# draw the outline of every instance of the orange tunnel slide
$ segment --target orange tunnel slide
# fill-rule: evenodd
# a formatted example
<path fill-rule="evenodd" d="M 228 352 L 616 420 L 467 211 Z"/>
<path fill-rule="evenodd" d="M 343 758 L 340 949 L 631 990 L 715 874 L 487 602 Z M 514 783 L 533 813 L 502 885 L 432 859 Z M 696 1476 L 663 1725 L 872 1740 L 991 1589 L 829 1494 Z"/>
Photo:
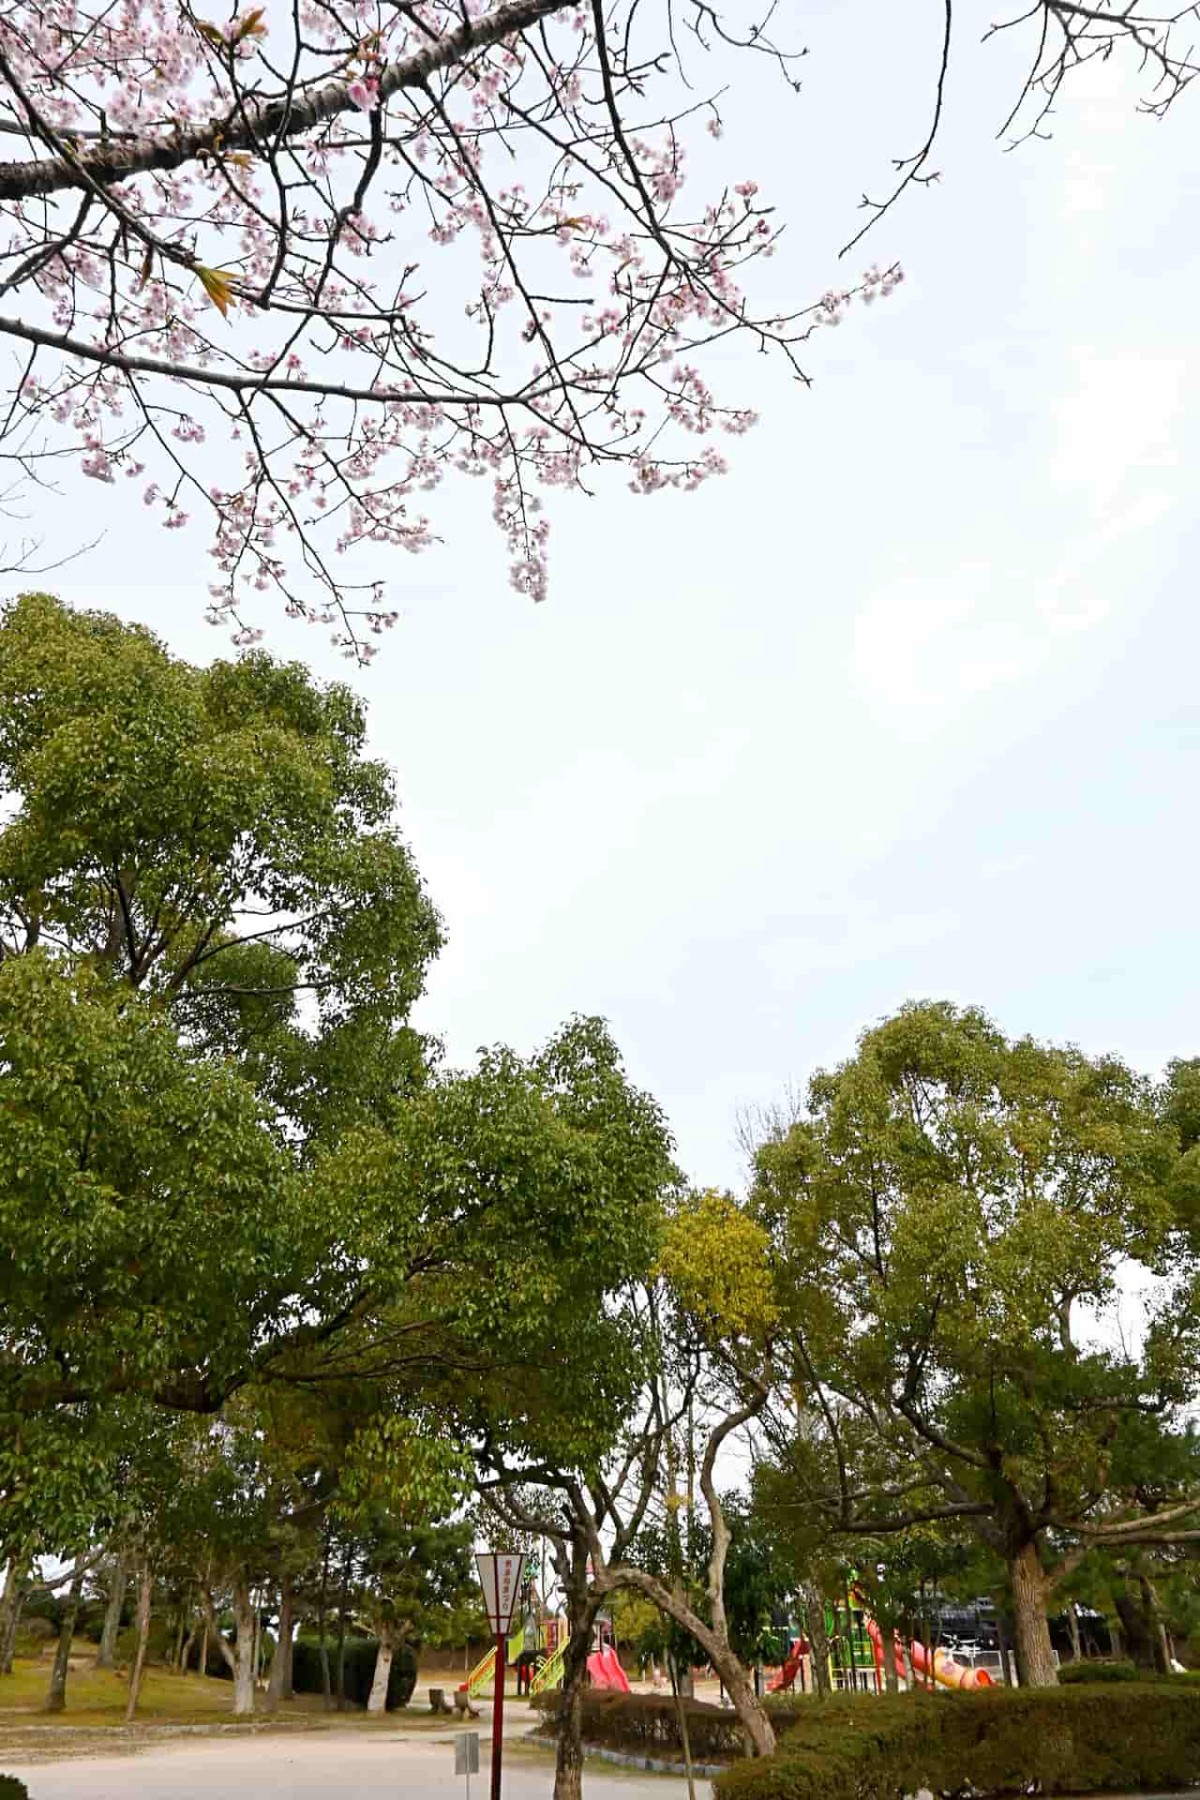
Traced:
<path fill-rule="evenodd" d="M 934 1680 L 950 1689 L 977 1690 L 995 1686 L 993 1678 L 986 1670 L 974 1669 L 956 1661 L 947 1652 L 937 1649 L 932 1656 L 932 1671 Z M 897 1655 L 908 1663 L 911 1674 L 922 1680 L 927 1680 L 929 1671 L 925 1647 L 919 1642 L 905 1642 L 898 1639 L 896 1643 Z M 881 1631 L 875 1620 L 867 1613 L 864 1621 L 874 1652 L 877 1671 L 882 1671 L 883 1656 Z"/>

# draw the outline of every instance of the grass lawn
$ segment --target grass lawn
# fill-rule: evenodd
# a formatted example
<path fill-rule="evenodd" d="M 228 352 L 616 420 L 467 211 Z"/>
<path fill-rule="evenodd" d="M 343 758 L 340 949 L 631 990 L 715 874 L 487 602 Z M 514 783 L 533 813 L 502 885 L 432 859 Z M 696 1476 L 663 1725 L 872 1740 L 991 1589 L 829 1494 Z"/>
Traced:
<path fill-rule="evenodd" d="M 41 1658 L 15 1659 L 12 1676 L 0 1678 L 0 1726 L 29 1722 L 39 1714 L 49 1723 L 90 1726 L 123 1724 L 128 1685 L 123 1674 L 94 1668 L 95 1647 L 81 1642 L 74 1648 L 67 1684 L 67 1709 L 54 1716 L 42 1713 L 51 1671 L 51 1654 L 47 1651 Z M 232 1684 L 193 1673 L 183 1676 L 152 1665 L 145 1672 L 137 1718 L 144 1723 L 211 1724 L 231 1715 Z M 305 1695 L 280 1707 L 279 1718 L 325 1713 L 321 1696 Z"/>
<path fill-rule="evenodd" d="M 124 1726 L 127 1683 L 123 1673 L 95 1670 L 95 1645 L 79 1642 L 73 1651 L 64 1712 L 50 1715 L 44 1709 L 53 1655 L 48 1647 L 40 1658 L 17 1658 L 12 1675 L 0 1679 L 0 1770 L 8 1766 L 144 1750 L 177 1734 L 199 1733 L 234 1740 L 273 1734 L 344 1732 L 396 1741 L 445 1740 L 464 1725 L 455 1717 L 430 1713 L 426 1699 L 429 1686 L 452 1686 L 445 1672 L 432 1671 L 420 1680 L 408 1709 L 368 1718 L 362 1707 L 326 1711 L 322 1695 L 304 1694 L 282 1705 L 274 1715 L 261 1711 L 240 1720 L 232 1716 L 232 1683 L 195 1674 L 179 1675 L 153 1664 L 146 1669 L 137 1715 L 131 1727 Z M 509 1728 L 516 1736 L 535 1723 L 526 1702 L 514 1703 L 510 1695 Z M 467 1723 L 487 1736 L 487 1715 Z"/>
<path fill-rule="evenodd" d="M 274 1715 L 257 1711 L 251 1720 L 233 1720 L 231 1682 L 192 1673 L 181 1675 L 150 1664 L 145 1674 L 134 1726 L 180 1725 L 310 1726 L 360 1724 L 364 1729 L 403 1728 L 406 1735 L 445 1732 L 454 1721 L 429 1713 L 426 1696 L 429 1685 L 451 1686 L 450 1678 L 435 1672 L 419 1683 L 408 1709 L 368 1720 L 362 1707 L 350 1706 L 344 1711 L 327 1711 L 321 1694 L 304 1694 L 282 1704 Z M 73 1648 L 64 1712 L 51 1715 L 44 1711 L 53 1655 L 48 1648 L 40 1658 L 17 1658 L 11 1675 L 0 1679 L 0 1739 L 14 1728 L 123 1727 L 128 1685 L 124 1674 L 94 1668 L 95 1646 L 81 1641 Z"/>

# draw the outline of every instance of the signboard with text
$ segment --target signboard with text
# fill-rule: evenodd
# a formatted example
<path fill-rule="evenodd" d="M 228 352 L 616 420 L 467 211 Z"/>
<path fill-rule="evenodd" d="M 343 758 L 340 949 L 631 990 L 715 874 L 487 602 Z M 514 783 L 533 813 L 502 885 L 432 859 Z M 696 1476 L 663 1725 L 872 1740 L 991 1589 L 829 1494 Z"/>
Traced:
<path fill-rule="evenodd" d="M 497 1638 L 507 1636 L 520 1602 L 524 1569 L 524 1557 L 519 1554 L 477 1552 L 476 1557 L 478 1572 L 491 1631 Z"/>

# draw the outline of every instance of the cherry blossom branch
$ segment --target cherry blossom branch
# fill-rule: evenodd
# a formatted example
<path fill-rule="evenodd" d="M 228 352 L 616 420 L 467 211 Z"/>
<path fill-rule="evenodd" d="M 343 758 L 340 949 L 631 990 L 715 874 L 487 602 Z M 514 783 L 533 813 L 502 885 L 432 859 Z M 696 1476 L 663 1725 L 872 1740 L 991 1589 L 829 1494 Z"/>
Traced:
<path fill-rule="evenodd" d="M 311 132 L 318 125 L 360 108 L 349 81 L 335 78 L 302 99 L 291 91 L 267 104 L 247 100 L 235 116 L 187 130 L 175 128 L 165 137 L 127 138 L 81 155 L 68 155 L 37 163 L 23 161 L 0 164 L 0 201 L 43 196 L 89 182 L 116 184 L 142 173 L 173 171 L 206 156 L 242 151 L 259 154 L 265 139 L 275 139 L 276 145 Z M 376 83 L 381 102 L 407 89 L 425 90 L 432 75 L 463 62 L 472 51 L 486 48 L 523 32 L 542 19 L 576 4 L 576 0 L 509 0 L 478 20 L 467 19 L 418 51 L 381 69 Z"/>

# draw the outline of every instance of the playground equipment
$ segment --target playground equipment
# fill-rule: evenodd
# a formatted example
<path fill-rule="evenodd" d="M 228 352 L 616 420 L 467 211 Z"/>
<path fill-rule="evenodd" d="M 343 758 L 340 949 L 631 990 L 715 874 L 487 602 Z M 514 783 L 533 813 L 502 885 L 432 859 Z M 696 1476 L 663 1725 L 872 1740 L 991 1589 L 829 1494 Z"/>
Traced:
<path fill-rule="evenodd" d="M 932 1674 L 935 1681 L 949 1688 L 971 1691 L 995 1686 L 992 1676 L 984 1669 L 977 1669 L 958 1662 L 947 1652 L 935 1648 L 932 1654 Z M 896 1640 L 898 1671 L 900 1663 L 907 1663 L 911 1676 L 927 1682 L 930 1671 L 930 1661 L 923 1644 L 917 1641 Z M 875 1620 L 868 1614 L 864 1614 L 866 1625 L 875 1653 L 877 1668 L 882 1678 L 883 1658 L 882 1634 Z"/>
<path fill-rule="evenodd" d="M 850 1589 L 845 1608 L 825 1607 L 825 1628 L 830 1643 L 829 1676 L 830 1687 L 859 1688 L 883 1692 L 883 1634 L 866 1605 L 861 1589 Z M 995 1687 L 995 1677 L 983 1668 L 958 1661 L 947 1651 L 934 1649 L 930 1658 L 920 1641 L 895 1640 L 898 1676 L 912 1685 L 928 1685 L 931 1679 L 944 1687 L 968 1691 Z M 768 1683 L 769 1692 L 792 1688 L 798 1679 L 802 1688 L 811 1684 L 811 1647 L 807 1639 L 801 1635 L 786 1643 L 781 1669 Z"/>
<path fill-rule="evenodd" d="M 802 1666 L 802 1659 L 811 1654 L 807 1639 L 800 1637 L 793 1641 L 788 1648 L 782 1665 L 778 1673 L 767 1683 L 768 1691 L 779 1691 L 793 1687 Z"/>
<path fill-rule="evenodd" d="M 531 1698 L 542 1692 L 559 1686 L 563 1680 L 565 1654 L 570 1638 L 564 1636 L 558 1646 L 536 1670 L 530 1681 L 529 1694 Z"/>
<path fill-rule="evenodd" d="M 469 1698 L 474 1698 L 483 1692 L 493 1681 L 495 1670 L 496 1649 L 493 1645 L 471 1671 L 464 1683 L 460 1684 L 459 1691 L 466 1693 Z M 506 1660 L 509 1665 L 516 1662 L 525 1647 L 526 1628 L 522 1627 L 507 1639 Z"/>
<path fill-rule="evenodd" d="M 630 1692 L 630 1684 L 612 1644 L 606 1644 L 587 1658 L 587 1669 L 593 1685 L 598 1688 Z"/>
<path fill-rule="evenodd" d="M 518 1695 L 527 1678 L 527 1694 L 531 1698 L 562 1685 L 565 1656 L 570 1640 L 564 1615 L 549 1612 L 531 1580 L 526 1595 L 527 1608 L 524 1623 L 507 1637 L 505 1649 L 506 1668 L 517 1667 Z M 604 1618 L 598 1621 L 586 1670 L 595 1688 L 629 1692 L 629 1683 L 611 1640 L 612 1625 Z M 455 1703 L 465 1709 L 473 1698 L 487 1693 L 496 1684 L 496 1646 L 486 1652 L 457 1689 Z"/>

